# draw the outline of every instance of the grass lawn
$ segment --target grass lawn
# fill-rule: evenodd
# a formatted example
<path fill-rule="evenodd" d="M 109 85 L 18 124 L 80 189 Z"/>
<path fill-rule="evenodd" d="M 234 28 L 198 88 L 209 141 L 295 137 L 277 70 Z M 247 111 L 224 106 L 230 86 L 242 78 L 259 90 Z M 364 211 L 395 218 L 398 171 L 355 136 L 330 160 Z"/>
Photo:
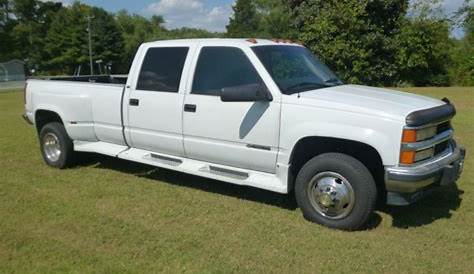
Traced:
<path fill-rule="evenodd" d="M 323 272 L 424 273 L 473 273 L 474 267 L 474 161 L 469 155 L 474 151 L 474 88 L 413 88 L 414 92 L 439 98 L 446 96 L 457 106 L 458 113 L 454 121 L 457 140 L 467 148 L 468 154 L 463 176 L 458 183 L 458 187 L 436 192 L 427 199 L 408 207 L 387 207 L 376 212 L 369 230 L 358 232 L 343 232 L 329 229 L 305 221 L 291 197 L 246 187 L 242 187 L 110 158 L 94 156 L 81 166 L 66 170 L 56 170 L 46 166 L 40 156 L 36 134 L 33 128 L 25 123 L 20 116 L 23 111 L 23 95 L 19 92 L 0 93 L 0 273 L 85 273 L 210 272 L 316 273 Z"/>

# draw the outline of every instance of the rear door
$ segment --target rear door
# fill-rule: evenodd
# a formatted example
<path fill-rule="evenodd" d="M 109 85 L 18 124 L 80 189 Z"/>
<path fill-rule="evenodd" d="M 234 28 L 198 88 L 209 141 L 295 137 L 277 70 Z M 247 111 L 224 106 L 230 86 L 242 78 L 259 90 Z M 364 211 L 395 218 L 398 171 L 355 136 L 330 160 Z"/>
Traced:
<path fill-rule="evenodd" d="M 130 91 L 127 99 L 128 107 L 128 126 L 126 129 L 129 139 L 129 145 L 134 148 L 138 148 L 155 152 L 179 156 L 183 156 L 182 116 L 183 102 L 184 96 L 183 92 L 186 81 L 182 79 L 183 73 L 187 65 L 187 57 L 190 51 L 190 47 L 184 46 L 166 46 L 150 47 L 142 52 L 143 61 L 138 73 L 138 80 L 129 87 Z"/>
<path fill-rule="evenodd" d="M 250 48 L 246 53 L 242 48 L 234 47 L 213 46 L 201 43 L 198 57 L 194 68 L 194 74 L 189 94 L 186 94 L 183 118 L 183 129 L 185 150 L 187 157 L 224 165 L 273 173 L 276 168 L 276 160 L 278 149 L 280 104 L 277 99 L 270 102 L 222 102 L 220 98 L 220 89 L 227 87 L 245 86 L 251 84 L 263 84 L 269 87 L 268 83 L 264 83 L 260 74 L 255 67 L 250 58 L 257 60 Z"/>

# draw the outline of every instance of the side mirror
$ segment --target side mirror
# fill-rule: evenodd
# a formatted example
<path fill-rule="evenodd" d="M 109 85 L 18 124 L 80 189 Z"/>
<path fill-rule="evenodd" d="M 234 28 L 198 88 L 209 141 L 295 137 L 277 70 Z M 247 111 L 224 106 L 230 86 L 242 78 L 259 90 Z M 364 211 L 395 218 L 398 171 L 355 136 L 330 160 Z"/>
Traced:
<path fill-rule="evenodd" d="M 222 88 L 221 90 L 220 97 L 222 102 L 244 102 L 267 101 L 272 101 L 273 97 L 264 84 L 250 84 L 248 85 L 244 85 Z"/>

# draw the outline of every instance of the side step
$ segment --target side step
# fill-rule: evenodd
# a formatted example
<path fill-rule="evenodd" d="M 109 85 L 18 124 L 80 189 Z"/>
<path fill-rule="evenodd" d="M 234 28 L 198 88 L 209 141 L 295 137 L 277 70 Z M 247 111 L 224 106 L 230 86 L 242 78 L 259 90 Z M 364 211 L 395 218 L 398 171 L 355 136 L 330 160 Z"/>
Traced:
<path fill-rule="evenodd" d="M 243 180 L 247 179 L 249 176 L 249 174 L 245 172 L 235 171 L 237 170 L 232 170 L 220 167 L 210 165 L 208 168 L 201 169 L 203 170 L 201 171 L 213 173 L 214 174 L 228 177 L 236 179 Z"/>
<path fill-rule="evenodd" d="M 168 165 L 174 166 L 178 166 L 183 163 L 183 161 L 179 159 L 160 155 L 152 153 L 150 155 L 145 157 L 146 158 L 148 158 L 154 161 Z"/>
<path fill-rule="evenodd" d="M 251 186 L 280 193 L 287 193 L 287 189 L 286 172 L 281 172 L 282 180 L 277 175 L 263 172 L 242 169 L 215 164 L 211 164 L 207 162 L 174 156 L 158 154 L 144 150 L 131 148 L 122 152 L 117 155 L 118 158 L 178 171 L 199 176 L 235 184 Z"/>

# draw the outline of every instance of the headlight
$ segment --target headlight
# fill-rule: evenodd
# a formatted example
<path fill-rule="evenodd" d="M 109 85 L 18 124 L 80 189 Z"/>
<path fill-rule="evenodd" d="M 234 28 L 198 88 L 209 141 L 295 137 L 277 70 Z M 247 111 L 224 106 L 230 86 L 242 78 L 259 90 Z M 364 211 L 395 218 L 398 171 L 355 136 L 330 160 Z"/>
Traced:
<path fill-rule="evenodd" d="M 428 149 L 417 151 L 402 151 L 400 155 L 400 163 L 408 165 L 417 162 L 430 158 L 434 155 L 434 147 Z"/>
<path fill-rule="evenodd" d="M 437 127 L 435 126 L 431 127 L 429 127 L 417 130 L 417 137 L 416 141 L 420 141 L 424 140 L 429 139 L 435 136 L 437 132 Z"/>
<path fill-rule="evenodd" d="M 436 135 L 437 131 L 437 126 L 432 126 L 434 127 L 430 127 L 418 129 L 404 129 L 403 132 L 402 138 L 402 142 L 407 143 L 421 141 L 432 138 L 432 137 Z"/>
<path fill-rule="evenodd" d="M 402 136 L 402 143 L 412 143 L 427 140 L 435 136 L 437 132 L 437 126 L 428 127 L 417 129 L 404 129 Z M 406 165 L 421 161 L 430 158 L 434 155 L 434 147 L 418 151 L 411 151 L 409 150 L 405 151 L 401 151 L 400 156 L 400 163 Z"/>
<path fill-rule="evenodd" d="M 427 149 L 419 151 L 418 150 L 415 154 L 415 158 L 414 161 L 417 162 L 430 158 L 434 155 L 434 151 L 435 151 L 434 147 Z"/>

